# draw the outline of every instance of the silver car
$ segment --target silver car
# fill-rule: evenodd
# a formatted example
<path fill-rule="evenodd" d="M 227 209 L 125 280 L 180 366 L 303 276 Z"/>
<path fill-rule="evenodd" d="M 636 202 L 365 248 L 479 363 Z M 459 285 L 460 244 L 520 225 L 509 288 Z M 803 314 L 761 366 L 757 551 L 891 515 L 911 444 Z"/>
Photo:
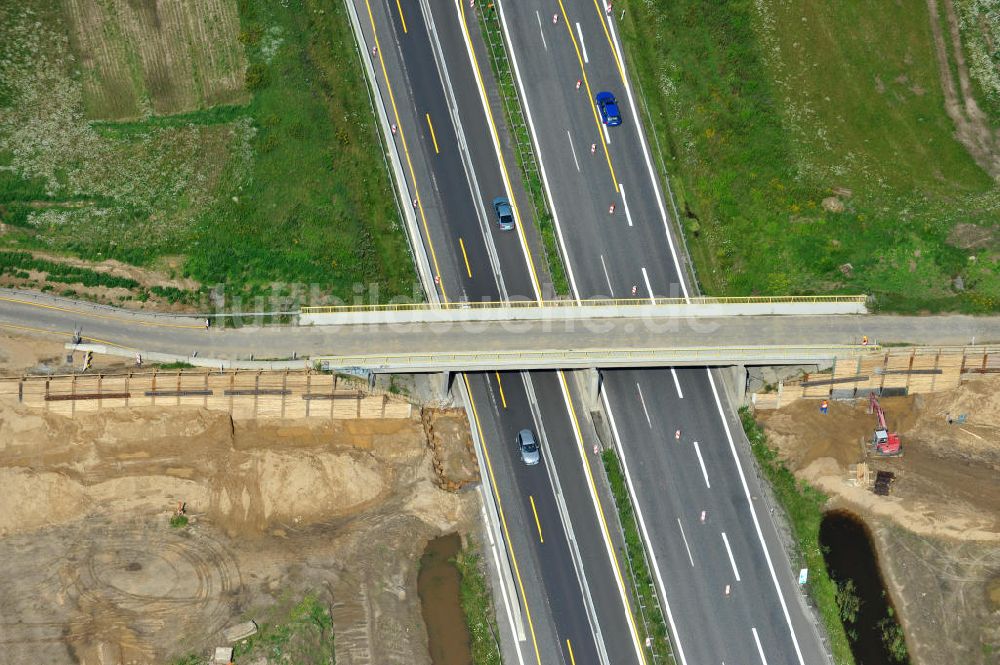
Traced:
<path fill-rule="evenodd" d="M 533 432 L 529 429 L 523 429 L 517 435 L 516 440 L 522 461 L 527 465 L 537 465 L 540 460 L 540 453 L 539 446 L 535 439 Z"/>

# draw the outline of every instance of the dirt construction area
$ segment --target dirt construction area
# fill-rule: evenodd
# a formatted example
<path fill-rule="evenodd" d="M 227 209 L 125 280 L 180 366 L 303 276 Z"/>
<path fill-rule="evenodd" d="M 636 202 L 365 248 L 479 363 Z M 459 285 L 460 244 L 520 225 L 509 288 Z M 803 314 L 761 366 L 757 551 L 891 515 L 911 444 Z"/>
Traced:
<path fill-rule="evenodd" d="M 312 594 L 331 612 L 338 664 L 428 663 L 427 644 L 416 591 L 417 563 L 428 539 L 453 531 L 467 533 L 478 528 L 478 496 L 469 486 L 477 480 L 464 411 L 415 409 L 413 417 L 381 420 L 233 421 L 225 414 L 181 407 L 115 409 L 69 418 L 30 409 L 7 397 L 0 404 L 0 546 L 0 662 L 11 665 L 81 663 L 91 665 L 171 663 L 184 654 L 208 655 L 213 647 L 225 645 L 224 628 L 264 615 L 269 607 Z M 176 529 L 168 523 L 182 502 L 190 524 Z"/>
<path fill-rule="evenodd" d="M 1000 376 L 973 380 L 955 389 L 931 394 L 881 399 L 890 430 L 900 432 L 904 454 L 900 457 L 875 457 L 865 445 L 875 428 L 875 417 L 867 413 L 867 400 L 830 402 L 830 414 L 820 413 L 818 400 L 801 399 L 778 410 L 757 412 L 770 440 L 794 472 L 830 496 L 830 507 L 850 510 L 866 521 L 874 536 L 882 571 L 901 617 L 913 664 L 1000 663 Z M 873 478 L 877 471 L 890 471 L 896 475 L 888 496 L 880 496 L 856 481 L 856 464 L 866 462 Z"/>

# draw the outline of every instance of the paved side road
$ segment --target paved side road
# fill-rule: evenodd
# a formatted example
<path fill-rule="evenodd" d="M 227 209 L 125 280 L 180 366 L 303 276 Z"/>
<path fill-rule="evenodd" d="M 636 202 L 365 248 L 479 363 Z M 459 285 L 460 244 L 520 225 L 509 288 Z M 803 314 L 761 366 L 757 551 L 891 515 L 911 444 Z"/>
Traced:
<path fill-rule="evenodd" d="M 864 334 L 881 343 L 906 343 L 932 346 L 1000 343 L 1000 317 L 941 316 L 937 317 L 844 316 L 727 317 L 723 318 L 635 321 L 616 319 L 561 322 L 514 322 L 504 325 L 493 322 L 454 324 L 406 324 L 322 327 L 258 326 L 235 329 L 206 329 L 202 320 L 173 315 L 156 315 L 63 300 L 50 301 L 0 295 L 0 329 L 70 338 L 78 328 L 85 341 L 144 352 L 160 352 L 186 356 L 195 351 L 202 356 L 225 359 L 305 357 L 324 354 L 413 353 L 433 351 L 525 350 L 611 348 L 636 349 L 751 344 L 784 345 L 857 343 Z"/>

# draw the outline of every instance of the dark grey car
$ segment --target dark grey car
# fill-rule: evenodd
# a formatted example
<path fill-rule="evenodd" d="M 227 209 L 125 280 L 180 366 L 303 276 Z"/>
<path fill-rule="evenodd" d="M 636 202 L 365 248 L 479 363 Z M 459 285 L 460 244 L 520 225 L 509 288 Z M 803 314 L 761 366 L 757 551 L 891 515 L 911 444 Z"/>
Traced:
<path fill-rule="evenodd" d="M 533 433 L 530 429 L 523 429 L 517 435 L 516 439 L 521 458 L 524 463 L 528 465 L 535 465 L 539 463 L 540 459 L 540 450 Z"/>

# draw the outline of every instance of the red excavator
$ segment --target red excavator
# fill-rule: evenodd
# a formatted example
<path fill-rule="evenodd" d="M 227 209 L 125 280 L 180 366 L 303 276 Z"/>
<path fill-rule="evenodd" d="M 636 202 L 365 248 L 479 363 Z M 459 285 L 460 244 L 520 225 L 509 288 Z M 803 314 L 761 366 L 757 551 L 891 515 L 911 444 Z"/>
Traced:
<path fill-rule="evenodd" d="M 898 456 L 902 455 L 901 441 L 898 433 L 888 431 L 885 415 L 874 392 L 871 392 L 869 399 L 869 412 L 875 414 L 877 421 L 877 426 L 874 432 L 872 443 L 873 449 L 875 453 L 881 456 Z"/>

